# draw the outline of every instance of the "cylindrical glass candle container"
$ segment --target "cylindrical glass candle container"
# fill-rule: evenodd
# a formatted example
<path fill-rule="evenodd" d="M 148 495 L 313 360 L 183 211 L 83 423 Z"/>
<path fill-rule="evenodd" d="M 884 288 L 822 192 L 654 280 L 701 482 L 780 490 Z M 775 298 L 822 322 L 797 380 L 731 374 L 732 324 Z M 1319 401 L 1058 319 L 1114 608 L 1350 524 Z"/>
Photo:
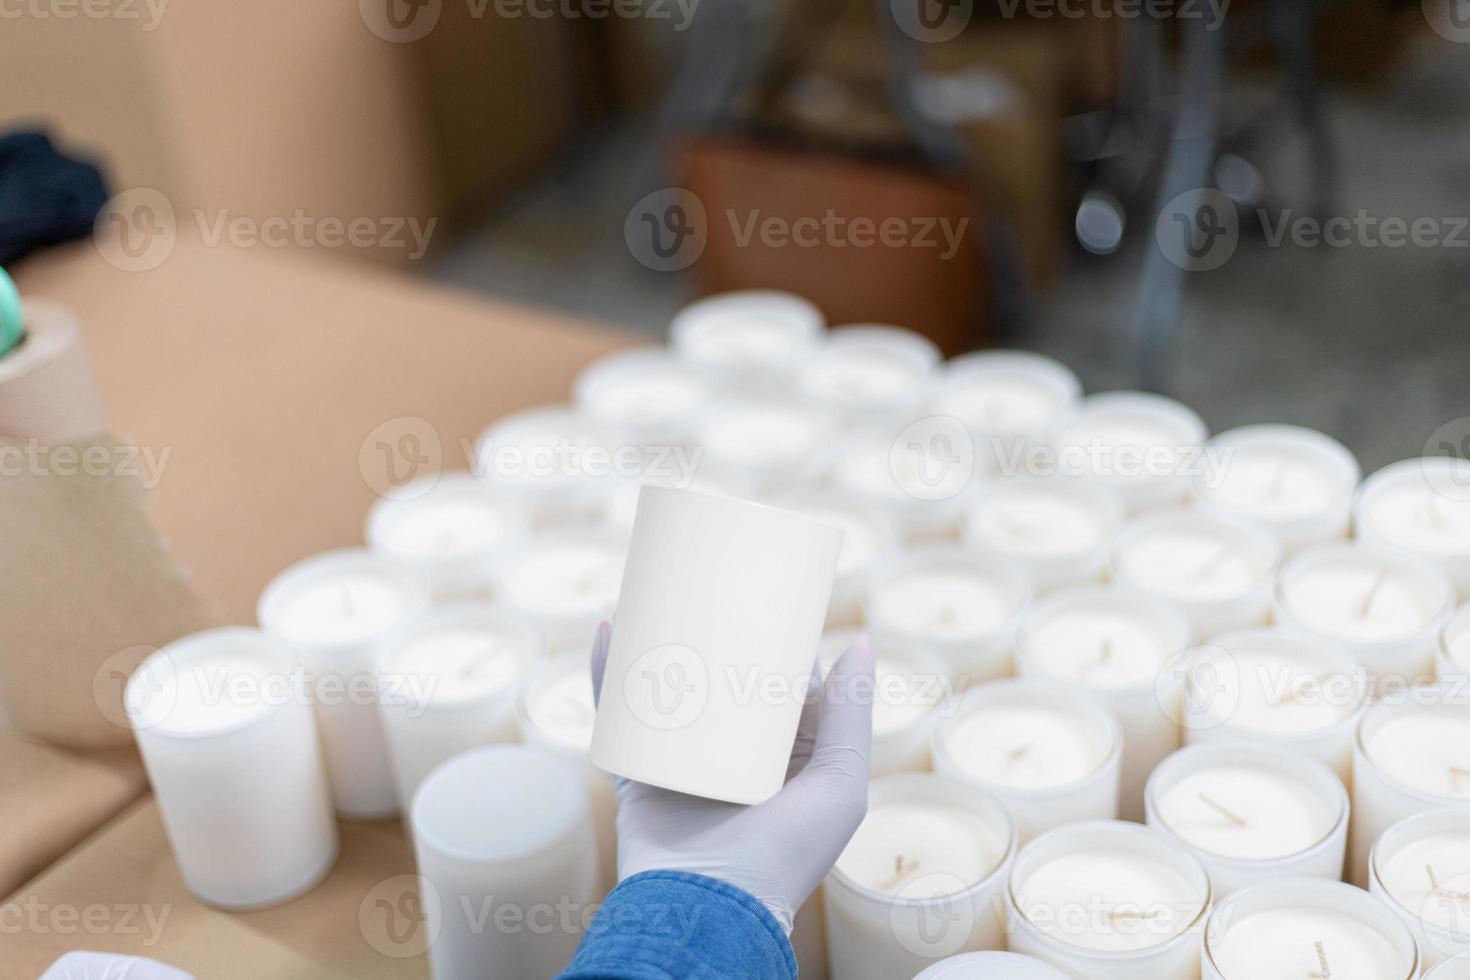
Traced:
<path fill-rule="evenodd" d="M 683 446 L 692 440 L 699 418 L 708 409 L 712 398 L 711 381 L 705 372 L 660 347 L 643 347 L 602 357 L 579 374 L 573 387 L 575 405 L 589 417 L 599 420 L 618 433 L 619 441 L 634 446 Z"/>
<path fill-rule="evenodd" d="M 500 496 L 521 501 L 528 508 L 533 522 L 539 528 L 596 520 L 599 506 L 608 494 L 608 485 L 616 480 L 611 464 L 621 440 L 610 427 L 572 406 L 558 404 L 535 407 L 504 416 L 478 436 L 475 449 L 475 471 Z"/>
<path fill-rule="evenodd" d="M 1049 679 L 1090 691 L 1114 713 L 1124 735 L 1118 813 L 1124 819 L 1143 820 L 1143 792 L 1146 779 L 1156 763 L 1179 747 L 1182 741 L 1178 704 L 1161 703 L 1161 696 L 1174 690 L 1158 685 L 1159 674 L 1188 643 L 1188 625 L 1176 610 L 1146 597 L 1110 587 L 1082 587 L 1058 591 L 1034 604 L 1023 616 L 1016 643 L 1019 675 Z"/>
<path fill-rule="evenodd" d="M 1206 868 L 1217 900 L 1246 886 L 1273 879 L 1303 877 L 1341 879 L 1348 833 L 1349 807 L 1347 792 L 1338 776 L 1321 763 L 1289 753 L 1247 745 L 1221 743 L 1184 748 L 1164 760 L 1152 773 L 1146 789 L 1147 824 L 1173 837 L 1190 849 Z"/>
<path fill-rule="evenodd" d="M 1380 693 L 1433 679 L 1435 646 L 1454 605 L 1454 592 L 1442 574 L 1422 561 L 1356 544 L 1320 544 L 1301 553 L 1283 567 L 1276 583 L 1274 613 L 1277 624 L 1299 628 L 1326 638 L 1352 654 L 1372 676 Z"/>
<path fill-rule="evenodd" d="M 400 807 L 406 812 L 418 784 L 435 766 L 462 751 L 497 742 L 514 741 L 518 735 L 515 717 L 516 691 L 533 664 L 545 655 L 545 640 L 538 627 L 510 617 L 486 603 L 462 602 L 441 607 L 405 627 L 387 643 L 378 663 L 379 709 L 395 776 Z"/>
<path fill-rule="evenodd" d="M 957 419 L 972 433 L 977 454 L 994 466 L 1024 459 L 1026 449 L 1042 443 L 1051 425 L 1081 398 L 1081 384 L 1073 372 L 1056 360 L 1029 352 L 1009 350 L 989 350 L 953 357 L 942 366 L 928 405 L 936 415 Z"/>
<path fill-rule="evenodd" d="M 1196 744 L 1227 740 L 1241 741 L 1279 752 L 1305 754 L 1329 766 L 1347 784 L 1352 771 L 1352 746 L 1358 723 L 1372 690 L 1365 669 L 1329 640 L 1300 631 L 1274 627 L 1244 630 L 1215 637 L 1199 652 L 1213 661 L 1221 687 L 1215 696 L 1198 700 L 1199 710 L 1185 727 L 1186 742 Z"/>
<path fill-rule="evenodd" d="M 870 784 L 868 814 L 824 882 L 829 954 L 833 976 L 845 980 L 885 980 L 912 975 L 938 960 L 964 951 L 999 948 L 1005 944 L 999 899 L 1016 847 L 1014 829 L 1001 803 L 979 787 L 933 773 L 902 773 L 879 778 Z"/>
<path fill-rule="evenodd" d="M 946 709 L 935 731 L 933 752 L 936 771 L 979 784 L 1003 801 L 1016 824 L 1021 844 L 1058 825 L 1081 820 L 1109 820 L 1117 817 L 1122 735 L 1114 715 L 1090 693 L 1034 677 L 991 681 L 970 689 L 952 710 Z"/>
<path fill-rule="evenodd" d="M 1436 659 L 1436 678 L 1442 683 L 1454 683 L 1465 684 L 1470 681 L 1470 604 L 1466 604 L 1459 609 L 1446 625 L 1442 633 Z"/>
<path fill-rule="evenodd" d="M 507 543 L 529 532 L 530 518 L 524 502 L 496 495 L 487 483 L 472 475 L 448 473 L 425 477 L 404 486 L 392 496 L 380 499 L 369 512 L 364 533 L 370 550 L 419 569 L 429 578 L 435 601 L 490 597 L 494 557 Z"/>
<path fill-rule="evenodd" d="M 1015 953 L 984 951 L 961 954 L 938 962 L 916 975 L 912 980 L 1067 980 L 1067 975 L 1038 960 Z"/>
<path fill-rule="evenodd" d="M 694 448 L 699 454 L 699 472 L 744 496 L 757 497 L 816 483 L 829 455 L 832 440 L 838 429 L 838 418 L 824 407 L 778 394 L 762 397 L 738 397 L 721 401 L 701 420 Z"/>
<path fill-rule="evenodd" d="M 978 555 L 962 546 L 933 544 L 891 556 L 874 568 L 865 590 L 864 619 L 875 641 L 913 649 L 927 649 L 941 656 L 954 667 L 959 688 L 1014 673 L 1014 637 L 1017 620 L 1030 595 L 1030 584 L 1003 562 Z"/>
<path fill-rule="evenodd" d="M 1109 541 L 1121 522 L 1122 506 L 1110 489 L 1093 482 L 1054 477 L 1036 478 L 999 479 L 982 486 L 964 520 L 963 539 L 971 548 L 1003 560 L 1027 574 L 1038 592 L 1049 592 L 1062 587 L 1100 583 L 1107 568 Z"/>
<path fill-rule="evenodd" d="M 1470 797 L 1470 712 L 1464 691 L 1434 686 L 1414 689 L 1371 706 L 1362 718 L 1355 743 L 1352 794 L 1353 813 L 1348 880 L 1364 888 L 1368 885 L 1369 854 L 1373 845 L 1390 826 L 1415 813 L 1449 805 L 1463 805 Z"/>
<path fill-rule="evenodd" d="M 858 324 L 836 328 L 828 333 L 826 343 L 816 348 L 799 368 L 798 386 L 804 396 L 831 408 L 846 418 L 861 418 L 898 412 L 911 412 L 920 405 L 928 382 L 943 355 L 930 339 L 910 329 L 876 324 Z"/>
<path fill-rule="evenodd" d="M 193 893 L 210 904 L 232 909 L 259 908 L 283 902 L 311 888 L 328 872 L 336 858 L 338 841 L 316 725 L 300 670 L 286 650 L 262 631 L 235 627 L 204 631 L 178 640 L 150 656 L 132 675 L 126 689 L 126 707 L 183 879 Z"/>
<path fill-rule="evenodd" d="M 361 549 L 344 549 L 310 557 L 284 570 L 265 587 L 258 604 L 259 625 L 295 651 L 312 683 L 317 721 L 337 812 L 346 818 L 383 819 L 398 811 L 397 793 L 377 705 L 376 661 L 386 639 L 397 629 L 423 614 L 429 603 L 429 587 L 422 575 L 409 567 Z"/>
<path fill-rule="evenodd" d="M 1060 968 L 1075 980 L 1193 980 L 1199 975 L 1199 933 L 1211 900 L 1209 877 L 1196 858 L 1178 843 L 1150 828 L 1118 820 L 1068 824 L 1043 834 L 1021 849 L 1012 870 L 1006 894 L 1010 950 L 1032 956 Z"/>
<path fill-rule="evenodd" d="M 411 809 L 411 825 L 418 870 L 430 895 L 425 901 L 431 975 L 438 980 L 497 974 L 517 978 L 549 978 L 558 974 L 573 956 L 593 903 L 600 897 L 596 849 L 583 782 L 571 768 L 555 756 L 528 746 L 486 746 L 460 754 L 436 767 L 418 787 Z M 505 930 L 494 925 L 510 913 L 524 927 Z M 547 921 L 552 927 L 532 927 Z"/>
<path fill-rule="evenodd" d="M 1258 523 L 1276 538 L 1287 555 L 1309 546 L 1346 537 L 1350 524 L 1353 495 L 1362 474 L 1353 454 L 1339 442 L 1315 430 L 1293 425 L 1263 424 L 1240 427 L 1216 435 L 1205 445 L 1205 468 L 1192 479 L 1193 498 L 1203 511 Z"/>
<path fill-rule="evenodd" d="M 823 340 L 827 321 L 816 305 L 794 294 L 775 290 L 740 290 L 712 295 L 682 308 L 670 324 L 670 342 L 674 351 L 685 360 L 706 369 L 726 384 L 762 388 L 782 383 Z"/>
<path fill-rule="evenodd" d="M 497 603 L 515 616 L 536 624 L 544 631 L 550 652 L 589 651 L 598 623 L 610 618 L 617 602 L 626 552 L 626 537 L 608 528 L 570 525 L 533 534 L 505 551 L 498 560 L 495 580 Z"/>
<path fill-rule="evenodd" d="M 841 493 L 823 489 L 804 489 L 772 495 L 766 502 L 835 526 L 843 530 L 843 540 L 826 621 L 827 629 L 855 626 L 861 621 L 861 602 L 863 586 L 873 567 L 896 546 L 896 536 L 892 521 L 883 512 L 858 502 Z"/>
<path fill-rule="evenodd" d="M 1380 469 L 1363 482 L 1353 506 L 1357 536 L 1366 543 L 1417 557 L 1437 567 L 1454 585 L 1462 601 L 1470 601 L 1470 461 L 1450 455 L 1403 460 Z"/>
<path fill-rule="evenodd" d="M 1462 954 L 1470 954 L 1470 804 L 1426 811 L 1407 818 L 1389 828 L 1379 838 L 1370 852 L 1370 891 L 1390 904 L 1415 934 L 1425 968 Z"/>
<path fill-rule="evenodd" d="M 1281 556 L 1280 544 L 1260 527 L 1223 516 L 1214 516 L 1188 509 L 1153 512 L 1122 527 L 1113 540 L 1110 557 L 1111 578 L 1120 586 L 1174 606 L 1187 619 L 1196 642 L 1229 630 L 1264 625 L 1270 610 L 1274 578 Z"/>
<path fill-rule="evenodd" d="M 1470 954 L 1464 954 L 1443 962 L 1438 966 L 1424 974 L 1424 980 L 1470 980 Z"/>
<path fill-rule="evenodd" d="M 1419 976 L 1420 963 L 1413 935 L 1386 904 L 1364 891 L 1339 882 L 1310 878 L 1267 882 L 1243 889 L 1217 905 L 1210 915 L 1203 935 L 1202 980 L 1294 980 L 1315 977 L 1346 978 L 1350 980 L 1412 980 Z"/>
<path fill-rule="evenodd" d="M 590 757 L 602 769 L 650 784 L 708 798 L 751 804 L 765 800 L 781 788 L 826 612 L 842 539 L 841 530 L 791 512 L 728 497 L 645 486 L 639 503 L 595 727 Z"/>

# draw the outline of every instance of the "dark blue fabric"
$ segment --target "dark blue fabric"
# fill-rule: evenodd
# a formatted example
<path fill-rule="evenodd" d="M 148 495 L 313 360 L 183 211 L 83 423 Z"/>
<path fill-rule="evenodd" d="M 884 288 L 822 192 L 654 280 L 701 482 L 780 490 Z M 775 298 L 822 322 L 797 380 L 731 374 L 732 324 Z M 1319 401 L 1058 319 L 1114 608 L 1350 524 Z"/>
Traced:
<path fill-rule="evenodd" d="M 576 955 L 558 980 L 793 980 L 797 974 L 795 957 L 786 935 L 768 909 L 752 895 L 716 879 L 688 872 L 654 871 L 631 876 L 611 892 L 589 926 Z"/>
<path fill-rule="evenodd" d="M 108 198 L 102 173 L 92 164 L 68 158 L 57 151 L 43 132 L 20 132 L 0 137 L 0 266 L 8 265 L 38 248 L 90 236 L 95 218 Z"/>

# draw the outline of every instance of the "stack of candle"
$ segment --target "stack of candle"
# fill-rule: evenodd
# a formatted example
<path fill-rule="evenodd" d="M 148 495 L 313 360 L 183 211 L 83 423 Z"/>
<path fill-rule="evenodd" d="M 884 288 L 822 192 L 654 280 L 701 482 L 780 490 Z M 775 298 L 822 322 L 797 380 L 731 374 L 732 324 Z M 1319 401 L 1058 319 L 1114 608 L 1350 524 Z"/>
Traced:
<path fill-rule="evenodd" d="M 1458 950 L 1470 896 L 1470 607 L 1453 612 L 1470 594 L 1470 462 L 1405 460 L 1363 481 L 1353 454 L 1325 435 L 1290 425 L 1252 425 L 1213 437 L 1190 408 L 1155 394 L 1083 391 L 1067 367 L 1035 354 L 993 350 L 942 362 L 928 340 L 898 327 L 863 325 L 830 331 L 811 303 L 764 290 L 713 297 L 680 313 L 668 347 L 619 353 L 586 368 L 566 404 L 535 407 L 496 421 L 477 440 L 471 472 L 436 474 L 397 489 L 368 516 L 365 550 L 319 555 L 283 572 L 262 594 L 258 639 L 202 635 L 147 670 L 152 679 L 192 662 L 201 648 L 247 680 L 293 656 L 302 680 L 281 705 L 243 710 L 231 684 L 169 681 L 180 717 L 133 716 L 186 879 L 207 901 L 248 906 L 285 898 L 318 878 L 334 852 L 325 800 L 345 819 L 377 819 L 413 810 L 423 872 L 441 902 L 470 898 L 511 882 L 531 898 L 608 888 L 616 878 L 612 780 L 587 758 L 594 715 L 586 653 L 596 625 L 616 609 L 637 489 L 646 483 L 752 497 L 844 530 L 823 647 L 811 653 L 824 668 L 860 628 L 878 652 L 871 812 L 796 927 L 803 977 L 968 976 L 963 952 L 1009 946 L 1073 977 L 1403 977 Z M 212 772 L 224 800 L 277 802 L 233 808 L 228 828 L 248 843 L 290 819 L 299 873 L 206 857 L 220 808 L 200 806 L 184 778 Z M 446 927 L 434 968 L 484 954 L 542 973 L 565 945 L 492 948 Z M 522 802 L 470 782 L 489 771 L 525 788 Z M 511 816 L 502 827 L 464 825 L 454 809 Z M 1345 861 L 1354 889 L 1321 891 L 1309 880 L 1339 878 Z M 527 755 L 475 755 L 490 744 L 522 741 Z M 270 774 L 290 758 L 289 788 Z"/>

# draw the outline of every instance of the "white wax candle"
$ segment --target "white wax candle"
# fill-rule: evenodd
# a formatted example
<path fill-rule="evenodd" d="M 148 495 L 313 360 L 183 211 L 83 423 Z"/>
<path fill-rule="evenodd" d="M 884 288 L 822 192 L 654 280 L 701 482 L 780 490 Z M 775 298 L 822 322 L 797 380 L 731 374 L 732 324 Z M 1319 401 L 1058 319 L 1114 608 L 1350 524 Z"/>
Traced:
<path fill-rule="evenodd" d="M 864 619 L 876 640 L 939 653 L 955 668 L 959 687 L 1013 674 L 1013 643 L 1016 620 L 1030 593 L 1029 584 L 1003 564 L 954 545 L 930 545 L 896 556 L 874 569 L 864 595 Z"/>
<path fill-rule="evenodd" d="M 1346 790 L 1333 772 L 1317 761 L 1267 749 L 1234 744 L 1189 747 L 1173 754 L 1153 771 L 1147 789 L 1147 822 L 1181 841 L 1197 855 L 1207 870 L 1217 899 L 1249 885 L 1274 878 L 1317 877 L 1340 880 L 1348 831 L 1349 804 Z"/>
<path fill-rule="evenodd" d="M 1222 652 L 1229 660 L 1216 661 L 1217 666 L 1230 665 L 1229 676 L 1216 678 L 1223 688 L 1196 700 L 1201 710 L 1186 727 L 1186 742 L 1195 743 L 1222 740 L 1244 741 L 1276 751 L 1288 751 L 1308 755 L 1329 766 L 1346 783 L 1350 780 L 1353 736 L 1371 691 L 1367 675 L 1354 659 L 1324 639 L 1299 631 L 1276 627 L 1235 632 L 1212 638 L 1206 653 Z"/>
<path fill-rule="evenodd" d="M 283 902 L 309 889 L 327 873 L 336 858 L 338 840 L 316 727 L 302 677 L 288 652 L 264 633 L 246 628 L 222 628 L 194 634 L 168 645 L 145 660 L 128 681 L 125 704 L 181 874 L 191 891 L 208 903 L 228 908 L 258 908 Z"/>
<path fill-rule="evenodd" d="M 1159 700 L 1166 689 L 1157 684 L 1160 673 L 1188 643 L 1188 626 L 1178 612 L 1149 598 L 1113 588 L 1083 587 L 1057 591 L 1034 605 L 1022 619 L 1016 645 L 1019 674 L 1049 678 L 1092 691 L 1115 715 L 1124 733 L 1119 812 L 1124 819 L 1142 819 L 1144 783 L 1155 764 L 1181 745 L 1178 705 Z"/>
<path fill-rule="evenodd" d="M 1310 545 L 1345 538 L 1349 527 L 1353 495 L 1362 473 L 1353 454 L 1337 441 L 1311 429 L 1287 425 L 1251 425 L 1223 432 L 1210 440 L 1205 449 L 1208 467 L 1193 478 L 1193 497 L 1202 509 L 1261 524 L 1275 536 L 1288 555 Z"/>
<path fill-rule="evenodd" d="M 516 740 L 515 690 L 533 663 L 545 654 L 545 638 L 537 627 L 508 617 L 487 604 L 462 603 L 443 607 L 403 629 L 385 648 L 378 662 L 379 708 L 394 771 L 400 807 L 406 812 L 418 783 L 438 764 L 462 751 L 488 744 Z"/>
<path fill-rule="evenodd" d="M 1103 980 L 1132 980 L 1145 976 L 1159 980 L 1191 980 L 1199 974 L 1198 928 L 1211 899 L 1206 871 L 1186 849 L 1151 828 L 1118 821 L 1094 821 L 1065 825 L 1045 833 L 1021 849 L 1013 869 L 1008 894 L 1009 948 L 1056 965 L 1072 975 Z"/>
<path fill-rule="evenodd" d="M 1142 392 L 1115 391 L 1088 396 L 1054 424 L 1049 437 L 1058 471 L 1099 481 L 1115 487 L 1130 514 L 1183 502 L 1207 432 L 1204 422 L 1191 409 L 1174 400 Z"/>
<path fill-rule="evenodd" d="M 964 520 L 964 541 L 979 551 L 1005 559 L 1026 572 L 1041 593 L 1065 586 L 1097 583 L 1102 578 L 1108 558 L 1108 542 L 1121 521 L 1122 508 L 1114 493 L 1096 483 L 1060 478 L 1024 478 L 999 480 L 983 486 Z"/>
<path fill-rule="evenodd" d="M 957 419 L 976 434 L 984 454 L 997 459 L 1015 456 L 1020 450 L 1043 439 L 1052 423 L 1081 397 L 1081 383 L 1067 367 L 1045 356 L 1020 351 L 992 350 L 955 357 L 944 365 L 929 404 L 934 413 Z"/>
<path fill-rule="evenodd" d="M 262 592 L 257 609 L 261 627 L 291 647 L 313 679 L 317 720 L 337 812 L 348 818 L 381 819 L 398 810 L 397 795 L 377 706 L 376 661 L 383 644 L 393 631 L 423 614 L 429 602 L 428 580 L 411 568 L 361 549 L 343 549 L 302 560 L 277 575 Z"/>
<path fill-rule="evenodd" d="M 493 558 L 502 547 L 529 530 L 530 516 L 522 501 L 497 496 L 485 482 L 472 475 L 444 473 L 416 481 L 391 498 L 380 499 L 370 510 L 363 535 L 371 550 L 419 568 L 429 577 L 436 601 L 489 596 Z"/>
<path fill-rule="evenodd" d="M 700 471 L 744 494 L 758 495 L 811 482 L 823 465 L 837 422 L 827 409 L 808 403 L 778 398 L 740 399 L 723 401 L 702 420 L 696 438 L 696 449 L 701 452 Z"/>
<path fill-rule="evenodd" d="M 829 452 L 831 484 L 841 492 L 887 514 L 905 542 L 923 542 L 957 538 L 961 519 L 979 488 L 988 464 L 975 457 L 973 441 L 961 427 L 957 432 L 946 432 L 942 422 L 901 416 L 884 422 L 873 422 L 850 433 Z"/>
<path fill-rule="evenodd" d="M 706 372 L 661 348 L 646 347 L 610 355 L 597 361 L 580 373 L 573 386 L 574 402 L 583 413 L 640 444 L 657 442 L 679 444 L 687 443 L 695 430 L 695 420 L 708 408 L 712 393 L 710 380 Z"/>
<path fill-rule="evenodd" d="M 807 397 L 850 417 L 912 409 L 919 404 L 928 381 L 941 359 L 940 350 L 927 338 L 911 330 L 883 325 L 854 325 L 835 329 L 829 333 L 826 344 L 814 350 L 799 370 L 799 387 Z"/>
<path fill-rule="evenodd" d="M 1014 819 L 1022 843 L 1055 826 L 1080 819 L 1113 819 L 1117 815 L 1122 735 L 1115 719 L 1102 703 L 1084 691 L 1060 688 L 1043 680 L 1024 678 L 989 682 L 970 689 L 952 711 L 948 711 L 934 733 L 935 770 L 977 783 L 999 796 Z"/>
<path fill-rule="evenodd" d="M 1419 962 L 1412 935 L 1381 901 L 1362 891 L 1339 882 L 1314 879 L 1292 879 L 1264 884 L 1238 892 L 1215 907 L 1205 928 L 1203 980 L 1296 980 L 1328 976 L 1334 980 L 1411 980 L 1419 974 Z"/>
<path fill-rule="evenodd" d="M 1450 578 L 1462 600 L 1470 600 L 1470 461 L 1449 456 L 1404 460 L 1380 469 L 1363 482 L 1354 505 L 1356 532 L 1363 541 L 1414 555 L 1436 566 Z"/>
<path fill-rule="evenodd" d="M 839 528 L 844 533 L 827 618 L 827 628 L 834 629 L 857 625 L 861 620 L 862 590 L 868 576 L 877 563 L 895 547 L 896 534 L 892 521 L 882 512 L 833 491 L 808 489 L 777 494 L 767 499 L 772 505 L 803 514 L 813 519 Z"/>
<path fill-rule="evenodd" d="M 1435 809 L 1407 818 L 1387 830 L 1374 845 L 1370 857 L 1370 891 L 1381 897 L 1386 897 L 1416 936 L 1425 966 L 1431 966 L 1463 953 L 1470 953 L 1470 866 L 1470 807 Z"/>
<path fill-rule="evenodd" d="M 1466 953 L 1443 962 L 1428 972 L 1424 974 L 1424 980 L 1470 980 L 1470 953 Z"/>
<path fill-rule="evenodd" d="M 1367 886 L 1369 855 L 1373 843 L 1393 824 L 1413 813 L 1470 800 L 1470 712 L 1466 711 L 1464 694 L 1451 688 L 1422 687 L 1374 704 L 1363 716 L 1355 744 L 1352 795 L 1353 815 L 1349 881 Z"/>
<path fill-rule="evenodd" d="M 1436 640 L 1453 607 L 1453 592 L 1444 576 L 1431 567 L 1410 557 L 1383 553 L 1356 544 L 1327 544 L 1310 548 L 1286 564 L 1279 575 L 1275 592 L 1275 619 L 1279 624 L 1301 628 L 1337 643 L 1354 655 L 1374 679 L 1380 691 L 1409 686 L 1432 678 Z"/>
<path fill-rule="evenodd" d="M 955 688 L 953 669 L 939 656 L 931 652 L 879 643 L 874 646 L 875 661 L 870 762 L 870 772 L 873 777 L 895 772 L 929 769 L 930 764 L 930 739 L 940 708 Z M 862 631 L 848 628 L 825 632 L 818 648 L 818 660 L 824 677 Z"/>
<path fill-rule="evenodd" d="M 1443 683 L 1466 683 L 1470 675 L 1470 604 L 1466 604 L 1457 611 L 1444 628 L 1436 657 L 1436 678 Z"/>
<path fill-rule="evenodd" d="M 912 975 L 933 961 L 966 950 L 996 948 L 1005 942 L 996 905 L 1015 849 L 1014 829 L 999 802 L 977 787 L 932 773 L 904 773 L 880 778 L 871 782 L 868 813 L 837 861 L 824 886 L 832 975 L 847 980 L 883 980 Z"/>
<path fill-rule="evenodd" d="M 766 384 L 796 367 L 822 341 L 826 323 L 822 312 L 808 301 L 793 294 L 772 290 L 745 290 L 717 294 L 688 305 L 676 315 L 670 327 L 670 342 L 677 355 L 693 363 L 711 368 L 721 377 L 737 383 Z"/>
<path fill-rule="evenodd" d="M 510 549 L 497 561 L 496 592 L 498 603 L 545 630 L 550 652 L 588 651 L 598 624 L 612 616 L 620 589 L 627 544 L 621 535 L 606 529 L 570 526 L 533 534 Z"/>
<path fill-rule="evenodd" d="M 485 974 L 488 965 L 511 977 L 550 977 L 562 970 L 575 952 L 583 926 L 583 914 L 599 896 L 596 849 L 583 782 L 571 767 L 550 753 L 524 746 L 488 746 L 464 752 L 435 768 L 420 785 L 412 802 L 412 832 L 419 873 L 432 888 L 433 899 L 424 902 L 428 934 L 436 938 L 429 947 L 430 973 L 437 980 L 449 980 Z M 518 914 L 521 928 L 495 928 L 502 909 Z M 551 928 L 532 927 L 549 920 Z"/>
<path fill-rule="evenodd" d="M 1039 960 L 1013 953 L 985 951 L 958 955 L 936 963 L 915 976 L 912 980 L 1068 980 L 1066 975 Z"/>
<path fill-rule="evenodd" d="M 548 405 L 509 414 L 486 429 L 477 439 L 475 450 L 475 472 L 501 495 L 524 501 L 537 527 L 548 527 L 596 519 L 598 505 L 608 494 L 608 485 L 617 479 L 614 462 L 623 443 L 612 428 L 569 405 Z"/>
<path fill-rule="evenodd" d="M 582 777 L 587 788 L 598 847 L 602 888 L 609 889 L 617 882 L 616 816 L 617 804 L 612 776 L 591 764 L 589 755 L 595 719 L 589 652 L 571 651 L 542 660 L 534 667 L 521 688 L 517 701 L 517 725 L 522 741 L 555 754 L 574 767 Z"/>
<path fill-rule="evenodd" d="M 1188 619 L 1194 639 L 1201 640 L 1229 630 L 1264 624 L 1269 613 L 1274 575 L 1281 556 L 1280 545 L 1257 526 L 1191 510 L 1172 510 L 1152 513 L 1121 528 L 1114 541 L 1110 560 L 1113 579 L 1123 586 L 1173 605 Z"/>

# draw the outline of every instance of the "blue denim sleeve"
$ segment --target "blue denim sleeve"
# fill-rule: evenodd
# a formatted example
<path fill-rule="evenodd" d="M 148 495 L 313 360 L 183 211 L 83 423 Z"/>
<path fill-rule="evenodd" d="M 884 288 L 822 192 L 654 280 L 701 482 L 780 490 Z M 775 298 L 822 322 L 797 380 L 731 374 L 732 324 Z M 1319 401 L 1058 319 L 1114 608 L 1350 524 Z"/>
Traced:
<path fill-rule="evenodd" d="M 589 926 L 575 956 L 558 980 L 792 980 L 798 975 L 794 954 L 786 935 L 768 909 L 752 895 L 717 879 L 687 872 L 651 871 L 629 877 L 611 892 Z"/>

